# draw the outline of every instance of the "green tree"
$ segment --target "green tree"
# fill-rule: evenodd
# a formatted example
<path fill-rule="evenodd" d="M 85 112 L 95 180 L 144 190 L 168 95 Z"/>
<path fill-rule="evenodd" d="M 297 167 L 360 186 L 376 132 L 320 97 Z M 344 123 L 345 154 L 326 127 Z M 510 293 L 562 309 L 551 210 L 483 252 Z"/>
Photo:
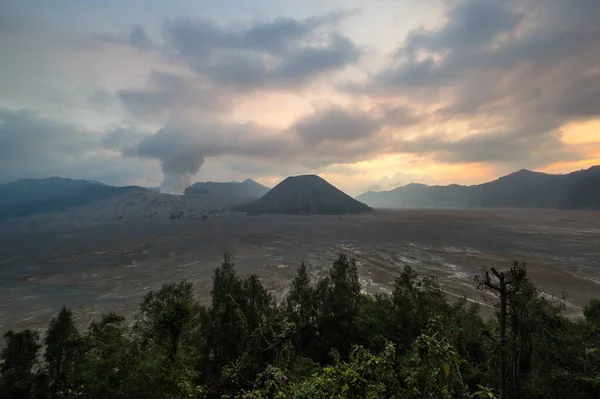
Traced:
<path fill-rule="evenodd" d="M 373 296 L 363 297 L 357 324 L 360 331 L 360 336 L 375 348 L 381 349 L 384 341 L 389 341 L 396 345 L 398 353 L 402 354 L 408 350 L 414 341 L 424 330 L 432 317 L 436 317 L 446 323 L 450 323 L 451 309 L 447 303 L 445 295 L 440 289 L 435 279 L 430 277 L 421 277 L 409 266 L 405 266 L 399 277 L 395 280 L 392 294 L 377 294 Z"/>
<path fill-rule="evenodd" d="M 483 384 L 489 384 L 489 376 L 495 369 L 495 365 L 493 362 L 493 357 L 489 356 L 489 351 L 493 349 L 493 344 L 489 338 L 493 335 L 491 326 L 482 317 L 480 306 L 477 304 L 468 302 L 466 298 L 459 298 L 450 308 L 449 318 L 446 322 L 446 333 L 447 338 L 465 362 L 462 368 L 462 374 L 465 384 L 472 387 Z"/>
<path fill-rule="evenodd" d="M 195 301 L 191 283 L 168 284 L 144 296 L 132 328 L 121 315 L 110 313 L 91 323 L 85 334 L 79 335 L 66 308 L 52 319 L 44 341 L 47 372 L 37 364 L 38 336 L 30 331 L 6 333 L 6 344 L 0 355 L 0 398 L 65 399 L 98 398 L 104 399 L 297 398 L 400 398 L 404 399 L 441 398 L 495 398 L 494 387 L 502 386 L 502 395 L 514 399 L 600 398 L 600 337 L 597 314 L 600 302 L 592 301 L 584 310 L 585 320 L 564 317 L 564 304 L 540 291 L 527 277 L 525 265 L 515 262 L 509 270 L 486 275 L 481 282 L 498 295 L 501 318 L 481 318 L 479 307 L 462 298 L 450 304 L 434 278 L 419 275 L 407 266 L 394 282 L 393 292 L 374 295 L 361 294 L 356 262 L 342 255 L 336 260 L 327 276 L 311 284 L 305 265 L 301 265 L 286 297 L 278 304 L 254 274 L 242 279 L 237 276 L 232 259 L 227 254 L 222 265 L 214 271 L 211 307 L 204 308 Z M 504 378 L 499 378 L 499 365 L 504 365 Z"/>
<path fill-rule="evenodd" d="M 229 301 L 226 296 L 231 295 L 234 301 L 238 303 L 243 302 L 243 297 L 242 282 L 236 273 L 233 260 L 230 254 L 225 254 L 223 263 L 215 270 L 213 278 L 213 287 L 211 291 L 212 307 L 217 309 L 222 307 L 222 303 Z"/>
<path fill-rule="evenodd" d="M 464 384 L 461 373 L 461 367 L 464 361 L 449 341 L 444 328 L 438 319 L 432 317 L 426 329 L 413 343 L 403 363 L 403 368 L 405 375 L 403 379 L 405 384 L 402 397 L 409 399 L 429 399 L 438 398 L 442 399 L 459 398 L 466 398 L 470 397 L 468 387 Z"/>
<path fill-rule="evenodd" d="M 51 320 L 45 337 L 44 342 L 46 349 L 44 357 L 47 365 L 49 381 L 49 397 L 52 399 L 58 397 L 58 394 L 65 388 L 65 384 L 72 371 L 80 345 L 78 332 L 73 322 L 71 311 L 63 307 L 57 316 Z"/>
<path fill-rule="evenodd" d="M 211 291 L 212 304 L 204 316 L 202 322 L 202 334 L 205 340 L 204 351 L 204 362 L 202 371 L 207 381 L 220 379 L 221 369 L 241 354 L 250 330 L 243 308 L 244 296 L 241 279 L 237 276 L 232 259 L 229 254 L 225 254 L 223 263 L 215 270 L 213 278 L 213 287 Z"/>
<path fill-rule="evenodd" d="M 212 389 L 234 390 L 242 386 L 251 386 L 254 379 L 266 364 L 281 356 L 281 348 L 289 338 L 291 329 L 273 299 L 255 275 L 250 275 L 243 281 L 237 276 L 230 256 L 226 255 L 223 264 L 216 270 L 213 278 L 212 305 L 206 314 L 203 324 L 203 334 L 205 338 L 205 361 L 202 367 L 203 373 Z"/>
<path fill-rule="evenodd" d="M 169 360 L 173 361 L 178 357 L 182 343 L 190 338 L 193 330 L 197 324 L 197 320 L 200 310 L 199 306 L 195 300 L 192 283 L 183 280 L 179 283 L 167 284 L 163 285 L 160 290 L 147 292 L 140 305 L 134 328 L 139 335 L 143 344 L 162 349 Z"/>
<path fill-rule="evenodd" d="M 297 353 L 303 356 L 310 356 L 311 350 L 315 342 L 317 310 L 315 304 L 315 290 L 312 286 L 307 271 L 306 265 L 302 262 L 295 277 L 292 282 L 290 290 L 285 299 L 285 308 L 286 314 L 290 321 L 294 323 L 295 333 L 293 337 L 293 343 Z"/>
<path fill-rule="evenodd" d="M 325 366 L 322 370 L 301 381 L 295 381 L 287 375 L 285 371 L 279 368 L 268 366 L 265 371 L 258 376 L 255 389 L 239 396 L 248 399 L 252 398 L 271 399 L 288 398 L 309 399 L 331 398 L 346 399 L 358 399 L 401 398 L 398 394 L 400 386 L 394 364 L 395 351 L 392 344 L 387 344 L 384 351 L 377 355 L 372 354 L 360 345 L 352 348 L 347 361 L 336 360 L 332 365 Z"/>
<path fill-rule="evenodd" d="M 317 287 L 318 321 L 318 326 L 322 344 L 322 350 L 325 354 L 331 349 L 335 349 L 343 358 L 347 357 L 353 344 L 357 337 L 357 330 L 355 319 L 359 312 L 361 300 L 360 284 L 355 259 L 350 260 L 344 255 L 340 255 L 338 259 L 334 262 L 329 277 L 321 281 Z"/>
<path fill-rule="evenodd" d="M 248 323 L 248 325 L 251 330 L 255 330 L 259 325 L 264 317 L 266 317 L 275 310 L 273 298 L 262 285 L 260 281 L 256 275 L 250 275 L 244 280 L 242 288 L 243 295 L 243 299 L 241 302 L 242 309 Z"/>
<path fill-rule="evenodd" d="M 128 330 L 124 325 L 124 317 L 113 313 L 102 315 L 101 321 L 93 321 L 82 339 L 84 353 L 77 362 L 63 396 L 67 398 L 87 397 L 100 398 L 124 398 L 129 389 L 143 389 L 142 387 L 128 386 L 128 379 L 132 377 L 133 371 L 136 367 L 138 359 L 132 355 L 133 344 L 127 337 Z"/>
<path fill-rule="evenodd" d="M 401 274 L 395 281 L 392 295 L 395 306 L 399 315 L 401 324 L 405 330 L 405 334 L 409 343 L 426 329 L 432 316 L 447 316 L 449 309 L 445 295 L 440 289 L 438 284 L 434 277 L 426 276 L 419 276 L 414 269 L 409 266 L 405 266 Z"/>
<path fill-rule="evenodd" d="M 144 385 L 144 396 L 139 397 L 160 398 L 185 398 L 198 396 L 202 391 L 199 385 L 199 374 L 196 366 L 201 357 L 202 341 L 198 341 L 205 310 L 195 301 L 192 283 L 185 281 L 177 283 L 165 284 L 157 291 L 151 291 L 144 296 L 133 328 L 135 340 L 139 349 L 132 352 L 132 357 L 137 356 L 139 363 L 133 376 L 138 385 Z M 146 381 L 153 381 L 149 385 Z"/>
<path fill-rule="evenodd" d="M 1 353 L 0 358 L 2 362 L 0 366 L 1 377 L 0 382 L 0 396 L 7 399 L 27 399 L 31 397 L 36 378 L 33 370 L 37 363 L 37 358 L 40 347 L 38 343 L 38 334 L 29 330 L 25 330 L 21 332 L 8 331 L 4 336 L 5 346 Z"/>
<path fill-rule="evenodd" d="M 388 341 L 394 344 L 398 353 L 402 353 L 406 347 L 408 347 L 412 341 L 411 337 L 407 336 L 405 326 L 405 320 L 401 316 L 403 312 L 398 309 L 389 293 L 378 293 L 372 296 L 365 296 L 360 307 L 356 322 L 358 333 L 365 345 L 371 349 L 379 351 L 383 350 Z"/>
<path fill-rule="evenodd" d="M 588 322 L 592 323 L 599 327 L 600 327 L 600 300 L 596 299 L 591 299 L 589 303 L 584 307 L 583 312 L 584 316 Z"/>
<path fill-rule="evenodd" d="M 526 397 L 554 398 L 575 397 L 597 397 L 600 393 L 600 338 L 593 334 L 589 324 L 579 320 L 572 321 L 563 316 L 564 304 L 560 300 L 550 299 L 544 295 L 528 280 L 524 280 L 518 292 L 510 299 L 508 316 L 510 333 L 508 341 L 509 360 L 511 365 L 508 388 L 513 398 Z"/>
<path fill-rule="evenodd" d="M 64 390 L 62 397 L 66 399 L 85 398 L 116 399 L 133 399 L 192 398 L 198 397 L 202 391 L 196 384 L 197 376 L 190 364 L 178 356 L 176 361 L 166 358 L 164 352 L 140 346 L 124 323 L 124 317 L 113 313 L 102 315 L 101 320 L 92 322 L 83 338 L 85 351 L 83 356 L 78 360 L 67 389 Z"/>

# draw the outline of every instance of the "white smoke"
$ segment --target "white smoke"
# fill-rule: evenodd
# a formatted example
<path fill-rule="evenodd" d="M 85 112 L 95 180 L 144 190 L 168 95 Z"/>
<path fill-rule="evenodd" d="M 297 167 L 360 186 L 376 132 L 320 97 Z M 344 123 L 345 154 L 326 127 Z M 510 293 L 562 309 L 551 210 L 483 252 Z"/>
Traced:
<path fill-rule="evenodd" d="M 179 148 L 160 159 L 164 178 L 161 187 L 161 193 L 177 194 L 179 195 L 184 193 L 185 188 L 192 184 L 192 176 L 198 173 L 204 161 L 201 151 L 193 152 L 186 148 Z"/>
<path fill-rule="evenodd" d="M 125 156 L 134 156 L 155 159 L 160 162 L 163 174 L 163 181 L 161 185 L 161 192 L 180 195 L 184 193 L 185 188 L 191 184 L 192 178 L 200 169 L 204 162 L 203 147 L 192 135 L 183 134 L 177 130 L 171 130 L 166 127 L 151 135 L 136 135 L 127 138 L 123 131 L 115 131 L 113 135 L 106 138 L 105 142 L 108 147 L 118 148 Z"/>

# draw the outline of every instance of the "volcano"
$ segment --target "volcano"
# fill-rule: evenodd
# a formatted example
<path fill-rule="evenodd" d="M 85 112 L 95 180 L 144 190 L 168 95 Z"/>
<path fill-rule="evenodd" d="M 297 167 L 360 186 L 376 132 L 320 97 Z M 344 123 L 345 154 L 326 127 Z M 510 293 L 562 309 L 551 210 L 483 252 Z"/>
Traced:
<path fill-rule="evenodd" d="M 373 209 L 354 199 L 318 176 L 314 175 L 289 176 L 259 199 L 237 208 L 245 212 L 259 214 L 263 213 L 274 214 L 327 214 L 332 215 L 366 213 Z"/>

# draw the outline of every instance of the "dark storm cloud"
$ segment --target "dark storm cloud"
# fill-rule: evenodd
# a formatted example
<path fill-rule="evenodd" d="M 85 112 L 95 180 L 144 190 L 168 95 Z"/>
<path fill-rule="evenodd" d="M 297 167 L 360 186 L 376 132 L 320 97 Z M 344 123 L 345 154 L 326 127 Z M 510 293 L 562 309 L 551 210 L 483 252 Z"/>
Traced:
<path fill-rule="evenodd" d="M 27 162 L 34 161 L 41 155 L 47 158 L 58 158 L 73 154 L 85 152 L 93 148 L 94 142 L 83 130 L 73 125 L 58 123 L 38 117 L 32 112 L 28 110 L 14 111 L 6 109 L 0 109 L 0 159 L 3 163 L 16 162 Z"/>
<path fill-rule="evenodd" d="M 464 0 L 448 2 L 447 23 L 438 30 L 417 29 L 410 33 L 396 52 L 392 65 L 373 75 L 370 81 L 358 89 L 373 96 L 396 97 L 443 105 L 425 122 L 438 123 L 465 120 L 474 121 L 481 131 L 479 136 L 458 140 L 447 139 L 446 135 L 423 139 L 401 146 L 405 151 L 436 152 L 439 159 L 455 162 L 469 162 L 482 161 L 515 163 L 536 161 L 538 166 L 544 163 L 574 158 L 561 140 L 559 128 L 566 123 L 600 116 L 600 34 L 600 2 L 593 0 Z"/>
<path fill-rule="evenodd" d="M 448 13 L 448 23 L 438 31 L 416 30 L 410 33 L 401 47 L 397 50 L 395 64 L 377 75 L 374 86 L 382 90 L 386 88 L 395 91 L 399 88 L 445 85 L 456 86 L 472 72 L 479 74 L 486 71 L 498 77 L 519 67 L 529 67 L 528 75 L 534 76 L 537 71 L 549 72 L 561 65 L 546 64 L 551 61 L 565 63 L 574 55 L 582 55 L 598 48 L 597 40 L 600 33 L 598 23 L 594 26 L 588 14 L 568 12 L 582 7 L 585 3 L 589 4 L 589 12 L 596 13 L 596 22 L 599 15 L 598 7 L 587 0 L 562 1 L 558 0 L 543 1 L 539 0 L 514 1 L 510 0 L 468 0 L 452 2 Z M 503 82 L 480 80 L 483 86 L 498 85 Z M 587 56 L 582 62 L 589 67 L 589 60 Z M 572 15 L 564 20 L 560 15 Z M 470 81 L 474 81 L 479 75 L 475 75 Z"/>
<path fill-rule="evenodd" d="M 383 135 L 383 120 L 374 114 L 354 109 L 346 109 L 338 107 L 330 107 L 298 119 L 290 129 L 290 133 L 294 134 L 304 151 L 299 156 L 303 165 L 312 168 L 320 168 L 337 163 L 351 163 L 370 158 L 378 152 L 384 150 L 389 141 Z"/>
<path fill-rule="evenodd" d="M 139 117 L 158 117 L 163 116 L 172 110 L 181 111 L 192 108 L 198 112 L 210 112 L 217 111 L 227 108 L 230 98 L 224 89 L 218 90 L 212 86 L 203 84 L 192 77 L 155 70 L 150 73 L 146 86 L 142 88 L 117 90 L 117 95 L 119 99 L 128 110 Z"/>
<path fill-rule="evenodd" d="M 147 51 L 155 47 L 155 45 L 151 39 L 148 36 L 145 31 L 142 27 L 135 27 L 130 33 L 127 38 L 127 43 L 141 50 Z"/>
<path fill-rule="evenodd" d="M 129 45 L 136 48 L 141 51 L 148 51 L 156 48 L 157 46 L 147 34 L 144 28 L 140 26 L 135 26 L 128 34 L 116 33 L 103 33 L 95 34 L 94 37 L 97 41 L 104 43 L 120 45 Z"/>
<path fill-rule="evenodd" d="M 342 145 L 363 139 L 369 138 L 380 128 L 380 121 L 374 118 L 369 114 L 365 112 L 357 110 L 351 111 L 335 107 L 333 107 L 313 114 L 300 119 L 294 124 L 293 129 L 302 141 L 310 146 L 315 146 L 327 141 L 333 141 Z"/>
<path fill-rule="evenodd" d="M 515 28 L 521 17 L 506 6 L 506 0 L 470 0 L 455 2 L 453 7 L 448 11 L 448 23 L 439 31 L 433 32 L 422 29 L 411 32 L 406 41 L 406 45 L 398 51 L 398 56 L 414 56 L 417 51 L 424 49 L 431 51 L 442 51 L 448 49 L 454 49 L 456 44 L 460 44 L 461 48 L 474 50 L 486 46 L 500 33 L 510 31 Z"/>
<path fill-rule="evenodd" d="M 148 166 L 126 160 L 119 156 L 112 156 L 103 150 L 101 135 L 72 124 L 56 122 L 39 116 L 30 110 L 15 111 L 6 109 L 0 109 L 0 183 L 4 183 L 25 177 L 42 178 L 56 175 L 60 176 L 93 179 L 118 184 L 125 180 L 140 177 L 140 168 Z"/>
<path fill-rule="evenodd" d="M 119 127 L 114 130 L 103 135 L 101 141 L 103 149 L 104 148 L 112 150 L 118 150 L 126 153 L 130 151 L 129 148 L 134 144 L 147 137 L 147 134 L 134 130 Z"/>
<path fill-rule="evenodd" d="M 293 87 L 304 84 L 325 73 L 342 69 L 358 61 L 361 51 L 351 40 L 335 31 L 335 24 L 344 14 L 334 14 L 323 17 L 300 20 L 289 18 L 277 18 L 268 22 L 257 22 L 241 28 L 221 24 L 215 20 L 208 18 L 180 18 L 166 21 L 164 31 L 165 43 L 164 50 L 169 56 L 182 60 L 203 76 L 220 84 L 244 89 L 266 87 Z"/>
<path fill-rule="evenodd" d="M 337 23 L 352 13 L 342 12 L 301 20 L 290 18 L 276 18 L 266 22 L 256 22 L 239 25 L 225 25 L 214 19 L 207 17 L 190 18 L 182 17 L 165 21 L 163 29 L 164 43 L 159 45 L 152 42 L 142 28 L 134 28 L 129 35 L 104 35 L 100 37 L 101 41 L 135 46 L 138 50 L 158 50 L 173 65 L 185 65 L 191 69 L 187 73 L 154 69 L 149 75 L 146 84 L 140 87 L 118 89 L 116 94 L 123 105 L 134 115 L 145 119 L 152 118 L 163 120 L 175 113 L 190 111 L 214 115 L 230 110 L 236 101 L 248 90 L 293 90 L 309 84 L 320 76 L 346 67 L 358 61 L 361 52 L 351 40 L 335 31 Z"/>

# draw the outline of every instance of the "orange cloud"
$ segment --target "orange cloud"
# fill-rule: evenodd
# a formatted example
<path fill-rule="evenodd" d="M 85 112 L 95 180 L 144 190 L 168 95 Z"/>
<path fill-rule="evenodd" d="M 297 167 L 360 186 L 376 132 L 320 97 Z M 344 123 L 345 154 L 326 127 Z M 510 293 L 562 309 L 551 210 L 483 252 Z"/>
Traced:
<path fill-rule="evenodd" d="M 568 144 L 577 144 L 600 143 L 600 119 L 590 121 L 571 123 L 566 125 L 561 129 L 563 133 L 563 141 Z"/>
<path fill-rule="evenodd" d="M 563 133 L 563 141 L 567 144 L 576 152 L 583 154 L 584 159 L 570 162 L 559 162 L 553 163 L 540 170 L 547 173 L 568 173 L 575 170 L 584 169 L 600 164 L 600 120 L 591 120 L 591 121 L 572 123 L 566 125 L 561 129 Z"/>

